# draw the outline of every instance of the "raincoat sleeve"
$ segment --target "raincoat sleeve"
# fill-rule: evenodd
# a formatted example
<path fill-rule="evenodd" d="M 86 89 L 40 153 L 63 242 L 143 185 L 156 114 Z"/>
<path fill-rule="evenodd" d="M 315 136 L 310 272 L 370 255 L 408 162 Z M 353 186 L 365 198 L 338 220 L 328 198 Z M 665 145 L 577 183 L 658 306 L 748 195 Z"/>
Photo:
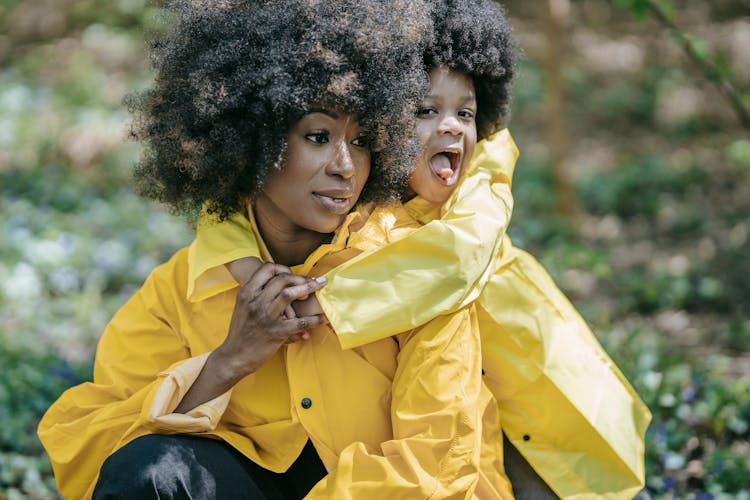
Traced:
<path fill-rule="evenodd" d="M 64 498 L 89 498 L 104 460 L 115 451 L 137 437 L 154 432 L 169 433 L 172 429 L 196 430 L 195 421 L 206 425 L 222 412 L 222 396 L 195 409 L 190 417 L 183 415 L 187 427 L 174 426 L 170 429 L 149 418 L 149 412 L 156 399 L 167 398 L 163 408 L 176 407 L 175 398 L 159 390 L 165 380 L 179 395 L 181 384 L 187 383 L 191 372 L 199 372 L 206 356 L 193 358 L 180 333 L 178 305 L 185 302 L 176 298 L 174 288 L 168 284 L 174 279 L 176 256 L 167 264 L 156 269 L 136 294 L 121 308 L 108 325 L 98 345 L 94 373 L 94 381 L 69 389 L 47 411 L 39 425 L 38 434 L 51 460 L 60 492 Z"/>
<path fill-rule="evenodd" d="M 518 151 L 508 131 L 504 130 L 478 144 L 470 166 L 461 184 L 444 208 L 442 217 L 429 222 L 401 240 L 362 254 L 328 273 L 328 284 L 315 294 L 344 348 L 351 348 L 414 328 L 439 315 L 455 311 L 476 299 L 484 284 L 494 270 L 495 258 L 499 252 L 512 210 L 511 177 Z"/>
<path fill-rule="evenodd" d="M 334 469 L 312 489 L 306 499 L 400 498 L 471 498 L 479 478 L 479 460 L 482 411 L 480 345 L 473 308 L 439 317 L 413 332 L 397 337 L 401 346 L 396 374 L 393 381 L 391 414 L 393 439 L 383 442 L 378 449 L 369 449 L 361 442 L 353 443 L 343 450 Z"/>

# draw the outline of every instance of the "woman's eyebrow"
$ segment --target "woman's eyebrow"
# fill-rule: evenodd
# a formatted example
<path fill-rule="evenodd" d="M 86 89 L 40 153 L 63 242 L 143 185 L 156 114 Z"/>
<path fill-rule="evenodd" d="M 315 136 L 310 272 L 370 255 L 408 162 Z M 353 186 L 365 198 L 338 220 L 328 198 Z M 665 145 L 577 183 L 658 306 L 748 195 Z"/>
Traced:
<path fill-rule="evenodd" d="M 337 113 L 328 109 L 322 108 L 313 108 L 309 110 L 309 114 L 316 113 L 321 113 L 326 115 L 334 119 L 339 119 L 340 117 Z"/>

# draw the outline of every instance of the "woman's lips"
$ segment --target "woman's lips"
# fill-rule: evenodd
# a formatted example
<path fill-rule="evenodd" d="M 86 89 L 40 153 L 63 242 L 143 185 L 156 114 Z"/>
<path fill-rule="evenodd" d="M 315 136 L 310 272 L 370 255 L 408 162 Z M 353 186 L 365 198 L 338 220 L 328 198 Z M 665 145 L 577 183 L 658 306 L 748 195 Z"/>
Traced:
<path fill-rule="evenodd" d="M 340 215 L 346 214 L 351 210 L 353 197 L 350 195 L 344 195 L 337 193 L 326 193 L 314 192 L 313 195 L 325 209 L 335 214 Z"/>

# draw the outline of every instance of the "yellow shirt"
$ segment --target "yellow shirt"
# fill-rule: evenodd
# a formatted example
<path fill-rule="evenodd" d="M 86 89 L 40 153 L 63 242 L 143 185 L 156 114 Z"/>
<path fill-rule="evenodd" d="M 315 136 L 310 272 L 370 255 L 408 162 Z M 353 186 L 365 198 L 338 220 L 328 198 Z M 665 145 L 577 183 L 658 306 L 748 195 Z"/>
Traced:
<path fill-rule="evenodd" d="M 391 209 L 396 215 L 405 209 L 424 225 L 417 230 L 407 227 L 349 242 L 366 251 L 327 273 L 328 284 L 316 294 L 344 347 L 355 347 L 422 324 L 438 315 L 450 313 L 477 299 L 485 381 L 497 399 L 504 432 L 555 493 L 565 498 L 632 498 L 644 485 L 644 435 L 652 415 L 593 335 L 588 326 L 534 257 L 514 247 L 505 234 L 513 204 L 510 186 L 518 151 L 507 129 L 477 144 L 472 162 L 458 188 L 442 208 L 418 198 Z M 212 233 L 216 228 L 206 224 L 198 229 L 197 243 L 201 246 L 223 245 Z M 250 240 L 234 258 L 259 255 Z M 382 237 L 380 246 L 368 244 Z"/>
<path fill-rule="evenodd" d="M 440 317 L 406 333 L 344 351 L 330 327 L 316 327 L 309 340 L 285 346 L 253 374 L 240 381 L 232 390 L 184 415 L 171 413 L 200 371 L 207 356 L 226 337 L 238 287 L 234 280 L 222 278 L 223 263 L 233 260 L 217 250 L 209 251 L 194 242 L 152 273 L 141 288 L 112 319 L 98 345 L 93 382 L 68 389 L 48 411 L 39 425 L 39 436 L 50 457 L 60 492 L 67 498 L 90 498 L 103 460 L 128 442 L 146 433 L 189 432 L 223 439 L 262 467 L 284 472 L 296 458 L 309 438 L 330 473 L 313 488 L 308 498 L 511 498 L 512 492 L 503 472 L 497 406 L 481 380 L 480 345 L 473 308 Z M 319 276 L 359 252 L 347 247 L 351 229 L 363 226 L 363 216 L 351 213 L 331 244 L 320 246 L 295 273 Z M 242 247 L 249 238 L 229 225 L 215 225 L 214 235 L 231 249 Z M 372 217 L 372 223 L 387 224 L 396 234 L 404 221 L 389 215 L 383 218 Z M 191 278 L 202 274 L 209 288 L 196 287 Z M 249 220 L 235 219 L 235 226 L 255 231 Z M 199 272 L 208 263 L 219 266 L 207 274 Z M 269 258 L 259 239 L 261 257 Z M 302 406 L 302 398 L 309 398 L 313 404 Z"/>

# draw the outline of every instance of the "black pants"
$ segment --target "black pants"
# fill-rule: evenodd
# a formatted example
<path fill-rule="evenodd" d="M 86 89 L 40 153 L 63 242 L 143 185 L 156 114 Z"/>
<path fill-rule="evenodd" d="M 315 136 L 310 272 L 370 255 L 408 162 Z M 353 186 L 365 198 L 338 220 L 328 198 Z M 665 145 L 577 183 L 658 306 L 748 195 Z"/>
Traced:
<path fill-rule="evenodd" d="M 187 435 L 147 435 L 134 440 L 109 457 L 104 463 L 92 499 L 167 499 L 276 500 L 301 499 L 326 473 L 325 468 L 309 440 L 293 465 L 284 473 L 275 473 L 262 468 L 222 441 Z"/>

